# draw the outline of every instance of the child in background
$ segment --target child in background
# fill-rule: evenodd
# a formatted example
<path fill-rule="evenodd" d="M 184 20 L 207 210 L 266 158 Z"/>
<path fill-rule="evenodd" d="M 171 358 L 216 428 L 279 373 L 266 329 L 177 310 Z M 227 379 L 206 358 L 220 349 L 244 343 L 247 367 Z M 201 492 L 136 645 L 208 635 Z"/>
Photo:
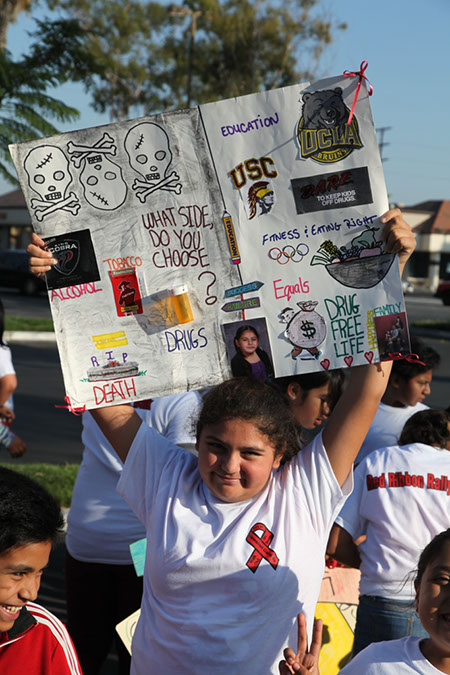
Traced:
<path fill-rule="evenodd" d="M 421 554 L 414 583 L 415 589 L 415 608 L 424 629 L 429 636 L 425 639 L 418 637 L 405 637 L 397 640 L 375 643 L 366 648 L 341 671 L 342 675 L 432 675 L 443 673 L 450 675 L 450 528 L 436 536 L 426 547 Z"/>
<path fill-rule="evenodd" d="M 438 675 L 442 673 L 450 675 L 450 611 L 450 528 L 434 537 L 421 553 L 414 582 L 415 592 L 415 607 L 427 637 L 406 637 L 395 640 L 373 643 L 364 650 L 340 671 L 343 675 Z M 279 665 L 280 675 L 290 675 L 294 673 L 301 675 L 319 675 L 320 625 L 308 652 L 304 624 L 298 616 L 298 646 L 296 655 L 290 648 L 284 649 L 284 660 Z"/>
<path fill-rule="evenodd" d="M 274 382 L 286 395 L 290 403 L 292 414 L 303 429 L 309 430 L 319 427 L 328 417 L 342 394 L 345 377 L 341 368 L 336 370 L 322 371 L 287 377 L 277 378 Z"/>
<path fill-rule="evenodd" d="M 11 431 L 11 424 L 14 419 L 13 393 L 17 386 L 17 380 L 14 368 L 12 363 L 11 350 L 3 338 L 4 328 L 4 309 L 2 301 L 0 299 L 0 422 L 0 445 L 6 447 L 12 457 L 21 457 L 27 450 L 25 442 Z"/>
<path fill-rule="evenodd" d="M 448 487 L 440 477 L 450 476 L 450 414 L 445 411 L 427 409 L 412 416 L 406 423 L 399 440 L 399 445 L 375 451 L 359 464 L 354 473 L 354 490 L 338 517 L 331 533 L 327 552 L 338 560 L 354 567 L 361 566 L 360 599 L 358 607 L 353 650 L 354 656 L 371 643 L 412 635 L 424 636 L 424 631 L 413 610 L 414 590 L 411 584 L 404 581 L 414 567 L 422 549 L 431 537 L 442 531 L 449 524 L 450 502 Z M 366 534 L 365 541 L 357 547 L 352 541 Z"/>
<path fill-rule="evenodd" d="M 264 350 L 259 347 L 259 335 L 256 329 L 250 325 L 245 325 L 238 329 L 234 338 L 234 342 L 236 353 L 231 362 L 232 373 L 234 377 L 241 376 L 248 376 L 260 381 L 264 381 L 273 377 L 273 367 L 269 356 Z"/>
<path fill-rule="evenodd" d="M 391 374 L 387 388 L 373 421 L 356 459 L 355 464 L 359 463 L 375 449 L 397 445 L 400 434 L 407 420 L 417 412 L 428 408 L 423 401 L 430 392 L 430 386 L 434 369 L 439 365 L 440 357 L 436 351 L 418 339 L 413 337 L 411 341 L 411 353 L 417 355 L 422 363 L 416 361 L 398 360 L 394 361 Z"/>
<path fill-rule="evenodd" d="M 65 576 L 67 603 L 67 626 L 76 648 L 84 675 L 98 675 L 114 641 L 118 657 L 117 675 L 128 675 L 130 668 L 130 656 L 115 630 L 115 625 L 140 608 L 142 593 L 142 577 L 137 576 L 132 562 L 129 545 L 145 537 L 145 528 L 116 490 L 123 466 L 110 444 L 102 433 L 89 412 L 84 412 L 83 417 L 82 441 L 84 446 L 82 462 L 76 478 L 68 519 L 66 538 L 66 555 Z M 168 440 L 192 451 L 196 443 L 187 420 L 200 408 L 200 396 L 196 391 L 137 403 L 136 408 L 144 423 L 152 427 Z M 86 609 L 92 602 L 95 596 L 96 611 L 87 614 Z"/>
<path fill-rule="evenodd" d="M 81 675 L 81 671 L 74 648 L 63 624 L 47 610 L 34 602 L 37 596 L 43 571 L 47 565 L 52 544 L 61 533 L 64 525 L 62 514 L 55 500 L 39 485 L 25 476 L 1 467 L 0 472 L 0 672 L 9 675 Z"/>

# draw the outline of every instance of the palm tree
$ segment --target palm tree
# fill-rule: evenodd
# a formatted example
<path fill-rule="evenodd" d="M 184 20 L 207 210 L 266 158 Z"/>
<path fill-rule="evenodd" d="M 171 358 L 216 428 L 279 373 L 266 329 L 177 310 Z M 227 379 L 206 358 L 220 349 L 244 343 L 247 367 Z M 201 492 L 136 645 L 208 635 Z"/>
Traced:
<path fill-rule="evenodd" d="M 11 171 L 11 160 L 8 148 L 9 144 L 58 133 L 51 120 L 62 122 L 71 121 L 79 116 L 78 111 L 46 93 L 48 89 L 69 80 L 86 80 L 95 69 L 95 64 L 85 48 L 86 34 L 75 20 L 61 20 L 50 22 L 36 22 L 38 30 L 33 34 L 34 40 L 27 55 L 15 61 L 7 50 L 0 51 L 0 175 L 10 182 L 16 184 L 17 180 Z M 0 6 L 19 5 L 24 6 L 28 4 L 25 0 L 15 3 L 5 0 L 0 0 Z"/>

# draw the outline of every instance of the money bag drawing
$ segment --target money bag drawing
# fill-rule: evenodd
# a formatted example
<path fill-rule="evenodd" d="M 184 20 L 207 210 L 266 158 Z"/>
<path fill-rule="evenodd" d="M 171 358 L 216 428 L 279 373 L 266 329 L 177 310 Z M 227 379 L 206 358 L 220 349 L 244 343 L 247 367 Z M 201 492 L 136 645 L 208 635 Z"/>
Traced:
<path fill-rule="evenodd" d="M 324 340 L 326 335 L 326 325 L 322 316 L 315 311 L 318 301 L 307 301 L 298 303 L 299 311 L 296 312 L 293 308 L 287 307 L 280 313 L 279 317 L 282 322 L 287 324 L 284 335 L 294 347 L 290 354 L 292 359 L 296 359 L 303 351 L 307 352 L 310 356 L 306 355 L 301 357 L 318 359 L 321 353 L 318 347 Z"/>

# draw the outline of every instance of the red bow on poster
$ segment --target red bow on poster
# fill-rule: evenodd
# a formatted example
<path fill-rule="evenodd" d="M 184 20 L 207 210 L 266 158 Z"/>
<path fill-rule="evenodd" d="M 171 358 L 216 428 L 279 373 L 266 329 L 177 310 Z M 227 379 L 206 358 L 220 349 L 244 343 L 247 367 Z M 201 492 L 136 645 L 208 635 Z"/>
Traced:
<path fill-rule="evenodd" d="M 396 353 L 389 353 L 388 356 L 389 356 L 391 360 L 398 360 L 403 359 L 411 363 L 417 363 L 421 365 L 426 366 L 426 364 L 422 362 L 417 354 L 413 353 L 407 355 L 403 355 L 398 352 L 394 352 Z"/>
<path fill-rule="evenodd" d="M 358 76 L 359 80 L 356 89 L 350 113 L 348 118 L 347 125 L 350 125 L 352 120 L 356 103 L 359 93 L 363 79 L 366 80 L 366 86 L 368 91 L 368 95 L 371 96 L 373 93 L 373 88 L 370 82 L 366 77 L 364 73 L 368 66 L 368 62 L 365 60 L 363 60 L 360 66 L 360 70 L 356 72 L 347 70 L 342 74 L 347 77 Z"/>
<path fill-rule="evenodd" d="M 60 405 L 56 405 L 53 407 L 58 408 L 63 408 L 67 409 L 72 413 L 76 415 L 83 414 L 86 410 L 86 406 L 84 405 L 81 407 L 73 408 L 69 397 L 65 397 L 65 399 L 64 399 L 68 405 L 64 406 Z"/>

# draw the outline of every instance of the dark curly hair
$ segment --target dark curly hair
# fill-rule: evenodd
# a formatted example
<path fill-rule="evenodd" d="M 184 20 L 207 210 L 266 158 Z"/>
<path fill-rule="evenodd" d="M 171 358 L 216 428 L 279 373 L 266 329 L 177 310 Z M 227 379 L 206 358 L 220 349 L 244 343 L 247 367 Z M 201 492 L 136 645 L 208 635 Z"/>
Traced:
<path fill-rule="evenodd" d="M 285 377 L 275 378 L 274 383 L 286 394 L 289 384 L 294 382 L 299 385 L 303 393 L 303 400 L 305 399 L 309 391 L 313 389 L 320 388 L 329 382 L 330 408 L 331 412 L 342 394 L 345 377 L 343 369 L 327 370 L 326 370 Z"/>
<path fill-rule="evenodd" d="M 198 441 L 203 430 L 206 426 L 220 423 L 228 420 L 237 419 L 252 421 L 260 432 L 266 436 L 275 449 L 275 456 L 282 456 L 282 463 L 289 461 L 299 450 L 301 446 L 301 429 L 292 416 L 290 410 L 289 401 L 277 388 L 266 382 L 257 381 L 247 377 L 240 377 L 226 381 L 210 390 L 204 398 L 203 406 L 195 425 L 196 436 Z"/>
<path fill-rule="evenodd" d="M 440 356 L 435 350 L 424 343 L 419 338 L 411 337 L 411 353 L 419 355 L 419 360 L 426 365 L 422 365 L 416 362 L 410 362 L 405 359 L 397 360 L 393 362 L 391 376 L 395 374 L 406 381 L 435 368 L 440 364 Z"/>
<path fill-rule="evenodd" d="M 404 426 L 398 441 L 399 445 L 407 445 L 413 443 L 422 443 L 439 447 L 444 448 L 450 439 L 449 422 L 450 424 L 450 413 L 443 410 L 436 410 L 428 409 L 416 413 L 409 418 Z"/>
<path fill-rule="evenodd" d="M 419 558 L 416 574 L 415 581 L 414 580 L 416 591 L 418 590 L 424 573 L 429 564 L 434 561 L 439 554 L 446 542 L 450 541 L 450 528 L 436 535 L 431 541 L 423 550 Z"/>
<path fill-rule="evenodd" d="M 0 555 L 19 546 L 24 546 L 32 543 L 53 542 L 62 531 L 64 522 L 59 505 L 53 497 L 40 485 L 28 477 L 0 466 Z"/>

